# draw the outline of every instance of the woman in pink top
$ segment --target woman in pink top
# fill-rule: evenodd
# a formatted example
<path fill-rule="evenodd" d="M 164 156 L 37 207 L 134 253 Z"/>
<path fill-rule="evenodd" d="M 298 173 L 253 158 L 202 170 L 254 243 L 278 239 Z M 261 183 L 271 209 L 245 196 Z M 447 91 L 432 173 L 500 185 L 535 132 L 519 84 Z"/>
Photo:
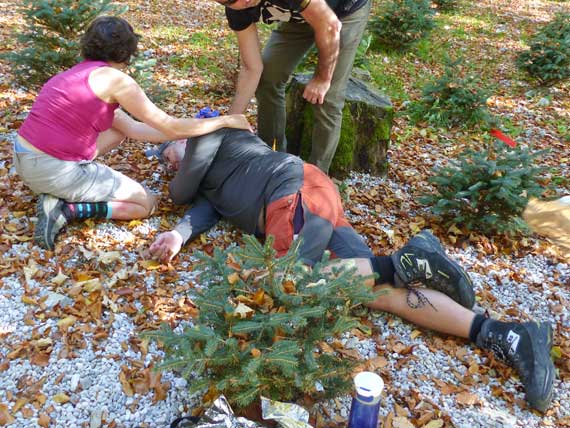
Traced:
<path fill-rule="evenodd" d="M 56 236 L 69 221 L 91 217 L 102 218 L 131 219 L 147 217 L 156 209 L 157 199 L 147 188 L 119 172 L 93 160 L 97 157 L 117 147 L 127 138 L 156 142 L 202 135 L 224 127 L 251 129 L 244 115 L 231 115 L 205 119 L 173 118 L 151 102 L 137 83 L 123 71 L 136 52 L 139 37 L 125 20 L 115 17 L 99 17 L 93 21 L 81 39 L 81 50 L 84 61 L 50 79 L 41 90 L 27 118 L 20 129 L 14 145 L 14 163 L 19 176 L 35 193 L 40 195 L 37 207 L 38 220 L 34 234 L 35 241 L 44 248 L 53 249 Z M 129 112 L 135 119 L 124 112 Z"/>

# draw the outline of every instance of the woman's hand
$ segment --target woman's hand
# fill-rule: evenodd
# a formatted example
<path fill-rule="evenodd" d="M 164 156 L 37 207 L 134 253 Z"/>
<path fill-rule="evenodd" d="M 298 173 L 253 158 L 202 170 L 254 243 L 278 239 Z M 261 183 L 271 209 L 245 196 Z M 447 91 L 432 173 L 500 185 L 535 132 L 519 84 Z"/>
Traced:
<path fill-rule="evenodd" d="M 241 129 L 247 130 L 253 132 L 252 128 L 246 118 L 243 114 L 233 114 L 231 115 L 223 116 L 226 120 L 226 127 Z"/>
<path fill-rule="evenodd" d="M 157 260 L 163 263 L 169 263 L 179 252 L 183 243 L 183 239 L 179 232 L 172 230 L 172 231 L 161 233 L 150 246 L 146 255 L 150 258 Z"/>

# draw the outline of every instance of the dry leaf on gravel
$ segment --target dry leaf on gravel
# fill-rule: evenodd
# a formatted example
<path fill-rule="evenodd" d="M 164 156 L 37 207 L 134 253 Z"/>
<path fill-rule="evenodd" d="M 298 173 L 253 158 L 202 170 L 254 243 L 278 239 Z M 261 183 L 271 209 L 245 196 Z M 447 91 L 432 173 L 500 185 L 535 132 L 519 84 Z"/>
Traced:
<path fill-rule="evenodd" d="M 462 392 L 457 395 L 456 398 L 457 403 L 458 403 L 465 406 L 472 406 L 480 401 L 479 397 L 475 394 L 467 392 Z"/>
<path fill-rule="evenodd" d="M 392 421 L 392 427 L 395 428 L 415 428 L 414 426 L 407 417 L 395 417 Z"/>

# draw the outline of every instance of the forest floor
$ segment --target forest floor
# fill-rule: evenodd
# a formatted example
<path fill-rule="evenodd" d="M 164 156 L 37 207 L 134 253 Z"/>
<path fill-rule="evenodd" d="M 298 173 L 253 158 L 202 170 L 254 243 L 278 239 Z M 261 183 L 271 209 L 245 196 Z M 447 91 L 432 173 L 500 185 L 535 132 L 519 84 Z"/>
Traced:
<path fill-rule="evenodd" d="M 151 219 L 126 222 L 90 221 L 71 224 L 59 238 L 55 251 L 44 251 L 32 243 L 36 198 L 13 171 L 12 141 L 36 94 L 14 83 L 11 64 L 0 62 L 0 328 L 0 426 L 27 427 L 160 427 L 202 405 L 200 397 L 187 395 L 187 381 L 174 373 L 152 371 L 165 354 L 155 343 L 140 339 L 140 333 L 168 321 L 172 326 L 189 324 L 198 311 L 191 299 L 201 283 L 192 252 L 240 242 L 241 233 L 223 223 L 185 248 L 170 265 L 144 261 L 140 255 L 158 232 L 172 228 L 184 209 L 172 205 L 167 196 L 167 176 L 159 165 L 143 156 L 150 143 L 129 141 L 101 161 L 142 182 L 162 195 L 160 208 Z M 570 427 L 570 266 L 551 243 L 534 235 L 514 239 L 499 235 L 486 236 L 444 226 L 419 203 L 420 195 L 433 189 L 428 182 L 434 165 L 444 165 L 466 147 L 477 147 L 489 140 L 475 129 L 434 129 L 424 125 L 412 125 L 404 115 L 398 115 L 393 126 L 387 177 L 355 173 L 343 182 L 346 214 L 376 254 L 390 254 L 421 229 L 430 228 L 441 239 L 449 254 L 469 271 L 477 294 L 477 304 L 502 320 L 537 320 L 553 324 L 557 375 L 553 403 L 544 416 L 528 409 L 519 378 L 510 368 L 465 341 L 420 330 L 394 316 L 374 312 L 365 316 L 374 327 L 372 337 L 352 332 L 338 339 L 347 357 L 359 359 L 362 366 L 380 373 L 386 385 L 382 403 L 382 427 Z M 543 0 L 463 1 L 457 12 L 437 15 L 438 27 L 428 42 L 400 57 L 369 51 L 366 59 L 375 84 L 391 97 L 397 112 L 421 95 L 422 84 L 442 72 L 441 51 L 460 52 L 485 84 L 494 91 L 487 104 L 518 144 L 551 150 L 542 160 L 547 169 L 541 180 L 555 185 L 549 196 L 570 194 L 570 83 L 544 88 L 525 78 L 514 66 L 515 55 L 525 47 L 524 40 L 558 11 L 570 12 L 570 3 Z M 125 16 L 141 35 L 144 54 L 158 60 L 153 76 L 168 94 L 160 105 L 172 115 L 193 115 L 205 105 L 226 111 L 232 96 L 238 58 L 235 38 L 226 25 L 223 9 L 212 2 L 168 0 L 131 2 Z M 23 29 L 25 23 L 16 10 L 17 1 L 0 1 L 0 53 L 20 48 L 10 35 Z M 317 406 L 318 427 L 344 426 L 351 398 L 344 396 Z M 256 110 L 253 104 L 247 115 L 254 125 Z"/>

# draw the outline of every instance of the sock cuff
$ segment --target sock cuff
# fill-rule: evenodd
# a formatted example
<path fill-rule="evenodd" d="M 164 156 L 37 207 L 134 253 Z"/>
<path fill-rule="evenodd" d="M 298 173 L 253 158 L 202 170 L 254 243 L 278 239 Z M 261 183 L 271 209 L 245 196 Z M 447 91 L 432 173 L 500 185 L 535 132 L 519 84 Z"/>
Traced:
<path fill-rule="evenodd" d="M 106 202 L 107 209 L 107 213 L 105 217 L 107 219 L 111 219 L 112 217 L 112 206 L 110 202 Z"/>
<path fill-rule="evenodd" d="M 472 343 L 476 343 L 477 342 L 477 338 L 483 324 L 488 318 L 483 315 L 479 314 L 476 314 L 472 322 L 470 329 L 469 335 L 469 339 Z"/>
<path fill-rule="evenodd" d="M 378 256 L 369 258 L 373 272 L 379 276 L 375 280 L 375 285 L 378 285 L 388 283 L 394 285 L 394 275 L 395 271 L 393 262 L 390 256 Z"/>

